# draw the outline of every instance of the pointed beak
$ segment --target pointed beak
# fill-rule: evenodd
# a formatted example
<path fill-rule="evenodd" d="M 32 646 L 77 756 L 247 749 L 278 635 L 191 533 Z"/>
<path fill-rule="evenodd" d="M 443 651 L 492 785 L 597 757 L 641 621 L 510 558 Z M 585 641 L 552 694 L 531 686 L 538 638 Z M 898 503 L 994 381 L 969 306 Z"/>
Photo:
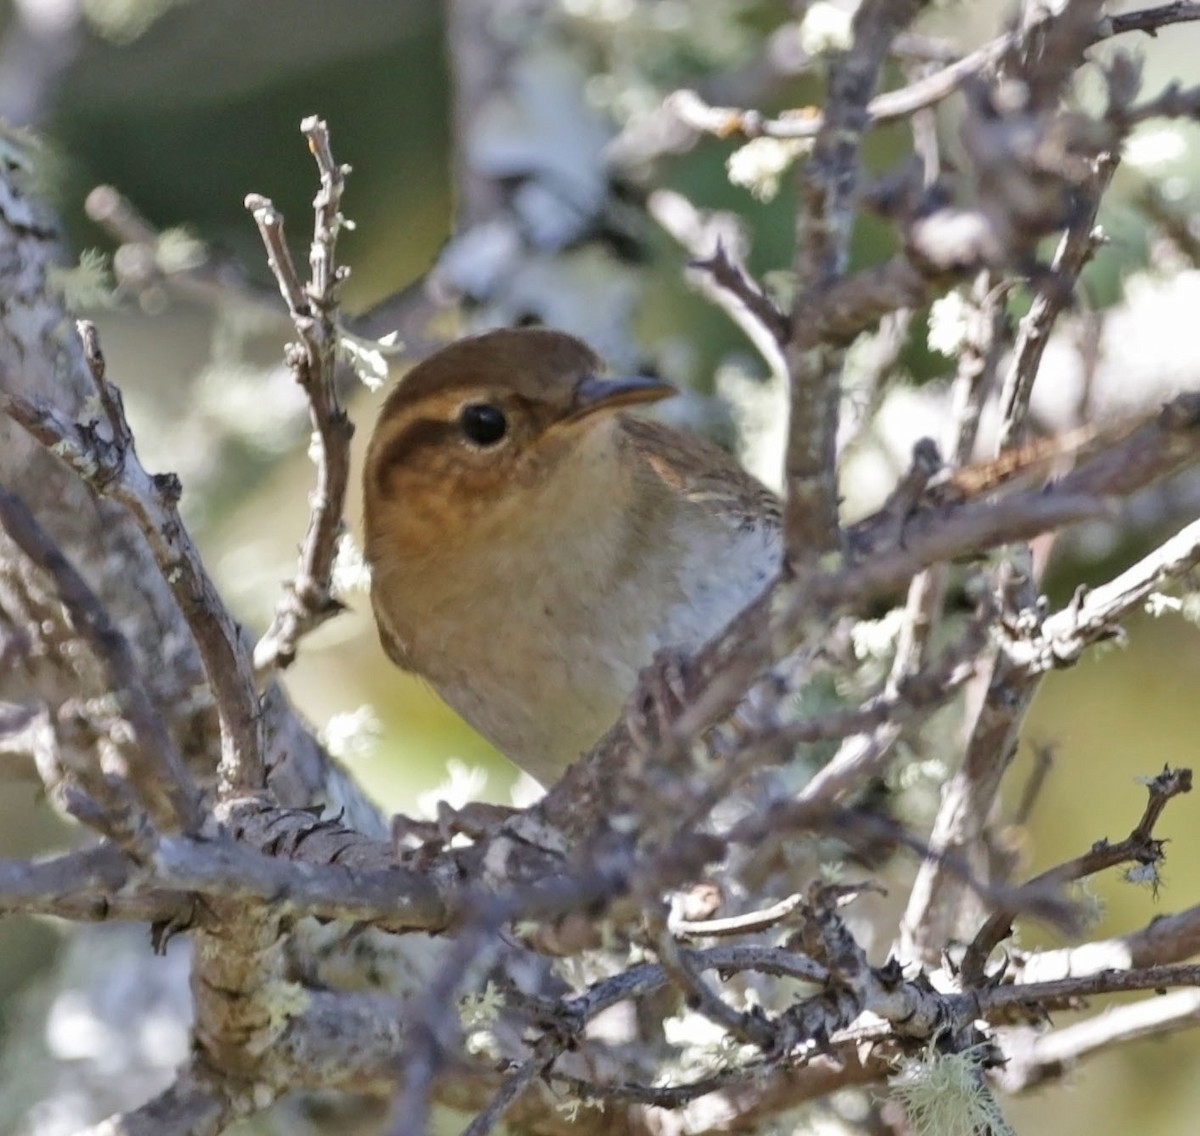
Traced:
<path fill-rule="evenodd" d="M 577 382 L 569 418 L 573 420 L 585 417 L 597 411 L 625 406 L 659 401 L 678 394 L 677 388 L 664 380 L 647 376 L 613 377 L 600 377 L 593 375 L 586 375 Z"/>

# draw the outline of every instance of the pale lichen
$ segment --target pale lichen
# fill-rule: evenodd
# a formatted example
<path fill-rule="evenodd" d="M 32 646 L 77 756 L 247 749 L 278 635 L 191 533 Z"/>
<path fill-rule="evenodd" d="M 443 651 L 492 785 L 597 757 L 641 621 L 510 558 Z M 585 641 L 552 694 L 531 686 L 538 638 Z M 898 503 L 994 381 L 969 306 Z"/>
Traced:
<path fill-rule="evenodd" d="M 987 1083 L 983 1062 L 987 1046 L 979 1045 L 954 1053 L 940 1053 L 932 1042 L 919 1057 L 904 1061 L 900 1074 L 889 1081 L 893 1095 L 903 1107 L 914 1136 L 960 1136 L 967 1133 L 987 1132 L 995 1136 L 1015 1136 Z"/>

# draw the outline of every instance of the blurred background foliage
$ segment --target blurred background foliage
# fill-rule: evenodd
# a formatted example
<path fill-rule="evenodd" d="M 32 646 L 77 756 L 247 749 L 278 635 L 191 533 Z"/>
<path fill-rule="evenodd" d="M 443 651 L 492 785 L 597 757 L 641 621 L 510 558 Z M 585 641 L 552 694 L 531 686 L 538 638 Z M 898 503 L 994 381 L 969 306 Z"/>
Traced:
<path fill-rule="evenodd" d="M 270 195 L 285 213 L 299 259 L 315 181 L 296 126 L 314 112 L 330 121 L 337 158 L 353 166 L 345 208 L 357 225 L 340 247 L 354 274 L 344 295 L 349 311 L 364 310 L 424 274 L 451 232 L 455 141 L 443 6 L 424 0 L 44 0 L 7 0 L 0 29 L 0 115 L 37 131 L 50 147 L 41 172 L 69 233 L 72 254 L 114 244 L 84 213 L 83 203 L 95 185 L 114 185 L 159 230 L 177 229 L 242 267 L 252 288 L 270 287 L 257 235 L 241 201 L 250 190 Z M 304 407 L 277 363 L 288 328 L 262 302 L 231 294 L 215 305 L 149 286 L 94 313 L 148 466 L 181 471 L 188 513 L 228 599 L 249 625 L 264 627 L 303 530 L 311 475 Z M 1142 617 L 1131 623 L 1129 642 L 1047 682 L 1026 731 L 1026 747 L 1049 746 L 1055 763 L 1029 832 L 1018 834 L 1030 869 L 1042 868 L 1134 825 L 1143 801 L 1135 776 L 1194 761 L 1200 726 L 1200 636 L 1180 619 Z M 567 44 L 585 80 L 584 95 L 619 126 L 649 112 L 674 86 L 707 83 L 715 101 L 762 98 L 764 108 L 803 105 L 819 96 L 819 78 L 809 70 L 786 74 L 792 45 L 779 30 L 805 6 L 763 0 L 560 0 L 547 4 L 556 44 Z M 385 664 L 361 593 L 349 612 L 313 637 L 286 678 L 295 702 L 315 725 L 346 744 L 353 769 L 388 808 L 410 810 L 447 779 L 447 761 L 463 763 L 450 782 L 477 791 L 476 769 L 487 772 L 484 797 L 507 801 L 514 771 L 423 689 Z M 1129 1045 L 1010 1109 L 1017 1131 L 1077 1136 L 1125 1132 L 1192 1133 L 1200 1107 L 1199 1046 L 1189 1040 Z M 1187 219 L 1200 201 L 1197 131 L 1172 124 L 1141 140 L 1143 155 L 1122 167 L 1101 216 L 1111 241 L 1086 274 L 1085 299 L 1099 308 L 1124 302 L 1127 282 L 1184 274 L 1184 266 L 1163 262 L 1138 201 L 1151 183 Z M 705 391 L 722 364 L 759 371 L 734 327 L 688 290 L 682 279 L 683 254 L 631 204 L 638 268 L 638 334 L 645 361 Z M 710 141 L 630 173 L 626 199 L 635 204 L 649 185 L 676 187 L 701 207 L 733 209 L 755 234 L 751 265 L 762 274 L 789 263 L 794 200 L 786 185 L 772 201 L 760 201 L 726 177 L 726 162 L 736 143 Z M 1104 934 L 1118 934 L 1199 899 L 1200 829 L 1192 800 L 1168 810 L 1166 886 L 1158 897 L 1113 877 L 1096 881 Z M 8 999 L 53 961 L 60 927 L 9 920 L 0 926 L 0 1031 L 13 1020 Z M 29 788 L 16 785 L 0 800 L 0 855 L 27 855 L 67 839 Z M 998 32 L 1008 9 L 994 3 L 942 3 L 920 27 L 967 48 Z M 1184 25 L 1141 43 L 1150 87 L 1194 74 L 1200 27 Z M 1168 350 L 1197 386 L 1200 351 L 1192 328 L 1156 323 L 1151 304 L 1130 349 Z M 921 317 L 901 360 L 914 384 L 949 374 L 954 362 L 927 349 Z M 1110 546 L 1101 565 L 1059 564 L 1050 587 L 1060 598 L 1082 571 L 1099 579 L 1137 549 Z M 911 143 L 899 126 L 873 135 L 867 158 L 875 171 L 895 165 Z M 893 237 L 870 219 L 856 233 L 853 252 L 858 264 L 883 258 Z M 353 400 L 359 459 L 378 396 L 362 390 Z M 495 0 L 496 21 L 519 18 L 519 3 Z M 379 731 L 345 725 L 364 706 Z M 357 532 L 357 494 L 349 513 Z"/>

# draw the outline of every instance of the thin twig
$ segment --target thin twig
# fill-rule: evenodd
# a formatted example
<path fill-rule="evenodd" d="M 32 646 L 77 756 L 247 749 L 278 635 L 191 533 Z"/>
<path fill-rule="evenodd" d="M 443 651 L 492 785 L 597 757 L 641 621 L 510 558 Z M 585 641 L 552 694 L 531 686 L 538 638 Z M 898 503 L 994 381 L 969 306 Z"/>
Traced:
<path fill-rule="evenodd" d="M 1079 880 L 1123 863 L 1157 864 L 1163 858 L 1162 841 L 1153 839 L 1153 829 L 1168 801 L 1178 795 L 1192 791 L 1192 773 L 1188 769 L 1168 770 L 1149 781 L 1149 800 L 1139 822 L 1126 839 L 1115 844 L 1100 840 L 1081 856 L 1042 873 L 1030 881 L 1029 886 L 1049 886 Z M 961 981 L 965 987 L 976 986 L 984 980 L 986 963 L 995 947 L 1012 932 L 1013 913 L 1002 908 L 993 913 L 981 927 L 965 952 L 961 966 Z"/>
<path fill-rule="evenodd" d="M 342 534 L 344 505 L 349 476 L 349 448 L 354 428 L 338 399 L 335 378 L 338 294 L 350 271 L 336 264 L 336 241 L 343 223 L 340 208 L 346 170 L 333 161 L 326 124 L 313 116 L 301 123 L 321 175 L 321 187 L 314 201 L 314 232 L 310 250 L 311 279 L 306 286 L 300 282 L 283 236 L 283 217 L 267 198 L 251 194 L 247 200 L 268 252 L 268 258 L 300 339 L 287 348 L 288 365 L 307 396 L 314 435 L 317 482 L 296 576 L 286 584 L 272 623 L 254 649 L 254 664 L 260 683 L 278 668 L 286 668 L 294 659 L 300 639 L 343 609 L 332 593 L 332 573 L 339 540 Z"/>
<path fill-rule="evenodd" d="M 1126 1005 L 1108 1007 L 1104 1012 L 1082 1021 L 1035 1035 L 1030 1030 L 1000 1035 L 1006 1061 L 998 1079 L 1004 1090 L 1010 1093 L 1025 1092 L 1050 1080 L 1062 1077 L 1084 1059 L 1135 1039 L 1158 1036 L 1200 1026 L 1200 990 L 1181 990 Z"/>
<path fill-rule="evenodd" d="M 503 1118 L 506 1113 L 536 1079 L 545 1076 L 564 1046 L 563 1042 L 549 1036 L 541 1038 L 535 1049 L 535 1054 L 506 1076 L 500 1088 L 486 1108 L 481 1112 L 463 1129 L 461 1136 L 487 1136 Z"/>
<path fill-rule="evenodd" d="M 742 1042 L 756 1046 L 768 1053 L 774 1048 L 777 1037 L 777 1025 L 761 1013 L 739 1011 L 725 1001 L 700 975 L 692 966 L 688 957 L 666 925 L 666 920 L 660 919 L 661 927 L 655 939 L 656 952 L 664 971 L 683 994 L 689 1006 Z"/>
<path fill-rule="evenodd" d="M 787 335 L 787 318 L 749 275 L 742 262 L 745 255 L 746 236 L 740 220 L 732 214 L 701 212 L 684 196 L 673 191 L 659 189 L 649 197 L 648 207 L 655 220 L 692 255 L 687 276 L 707 297 L 723 309 L 745 333 L 774 374 L 782 378 L 787 371 L 780 347 Z"/>
<path fill-rule="evenodd" d="M 1088 208 L 1065 232 L 1056 251 L 1048 279 L 1039 290 L 1027 315 L 1021 320 L 1014 354 L 1001 394 L 1002 425 L 997 446 L 998 452 L 1013 448 L 1021 442 L 1033 386 L 1051 330 L 1072 294 L 1079 275 L 1099 246 L 1099 237 L 1094 227 L 1102 195 L 1108 186 L 1118 163 L 1117 154 L 1102 154 L 1097 160 L 1094 176 L 1088 188 Z"/>
<path fill-rule="evenodd" d="M 121 244 L 113 259 L 114 272 L 120 285 L 141 291 L 151 286 L 164 285 L 190 299 L 218 308 L 233 300 L 241 308 L 252 307 L 255 313 L 279 319 L 278 305 L 273 293 L 249 279 L 242 265 L 195 240 L 188 251 L 202 254 L 188 257 L 185 263 L 173 263 L 161 254 L 165 247 L 164 234 L 153 226 L 124 195 L 111 185 L 99 185 L 90 191 L 84 203 L 86 215 Z"/>

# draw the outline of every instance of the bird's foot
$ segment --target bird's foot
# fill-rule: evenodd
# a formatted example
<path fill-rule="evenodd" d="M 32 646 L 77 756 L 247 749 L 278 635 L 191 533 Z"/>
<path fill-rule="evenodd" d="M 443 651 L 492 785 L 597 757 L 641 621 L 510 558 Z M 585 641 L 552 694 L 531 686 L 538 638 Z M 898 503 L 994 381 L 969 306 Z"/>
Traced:
<path fill-rule="evenodd" d="M 626 718 L 629 732 L 636 747 L 644 754 L 650 754 L 670 738 L 683 711 L 689 703 L 690 675 L 690 659 L 678 649 L 666 649 L 656 652 L 650 664 L 641 670 Z"/>
<path fill-rule="evenodd" d="M 519 810 L 509 807 L 483 802 L 470 802 L 458 809 L 443 801 L 439 801 L 437 807 L 437 819 L 430 821 L 417 820 L 397 813 L 392 820 L 392 834 L 393 844 L 402 859 L 409 859 L 415 854 L 427 854 L 449 848 L 456 837 L 464 837 L 475 843 L 485 842 L 498 835 L 502 828 Z"/>

